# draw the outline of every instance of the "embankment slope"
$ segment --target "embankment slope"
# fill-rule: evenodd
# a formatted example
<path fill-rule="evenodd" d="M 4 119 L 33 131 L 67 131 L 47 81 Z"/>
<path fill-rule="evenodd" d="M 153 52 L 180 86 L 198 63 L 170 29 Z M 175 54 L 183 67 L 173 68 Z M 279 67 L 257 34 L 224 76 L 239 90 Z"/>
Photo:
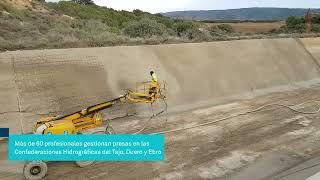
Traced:
<path fill-rule="evenodd" d="M 123 93 L 125 89 L 134 88 L 136 82 L 149 80 L 149 70 L 155 70 L 158 74 L 160 80 L 165 80 L 169 86 L 167 94 L 170 109 L 180 109 L 192 105 L 198 106 L 207 103 L 219 103 L 228 98 L 243 94 L 249 94 L 259 90 L 292 84 L 320 78 L 320 69 L 315 60 L 314 52 L 309 52 L 299 40 L 293 39 L 275 39 L 273 40 L 249 40 L 203 43 L 146 46 L 115 47 L 76 49 L 42 50 L 7 52 L 0 54 L 0 101 L 4 114 L 0 114 L 0 127 L 5 126 L 12 128 L 12 133 L 20 133 L 20 119 L 26 132 L 30 132 L 34 121 L 47 114 L 62 114 L 71 112 L 102 101 L 117 97 Z M 23 113 L 14 113 L 10 111 L 19 111 L 19 107 Z"/>

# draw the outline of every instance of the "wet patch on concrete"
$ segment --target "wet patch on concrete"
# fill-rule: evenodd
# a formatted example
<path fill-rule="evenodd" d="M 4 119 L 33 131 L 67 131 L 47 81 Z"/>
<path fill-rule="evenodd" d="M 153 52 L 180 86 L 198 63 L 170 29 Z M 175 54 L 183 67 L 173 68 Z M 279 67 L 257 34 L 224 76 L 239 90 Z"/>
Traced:
<path fill-rule="evenodd" d="M 234 151 L 228 156 L 226 156 L 218 159 L 212 162 L 207 163 L 202 165 L 198 168 L 200 177 L 206 179 L 212 179 L 223 176 L 236 170 L 244 166 L 249 163 L 251 163 L 256 159 L 259 157 L 259 153 L 247 151 Z"/>

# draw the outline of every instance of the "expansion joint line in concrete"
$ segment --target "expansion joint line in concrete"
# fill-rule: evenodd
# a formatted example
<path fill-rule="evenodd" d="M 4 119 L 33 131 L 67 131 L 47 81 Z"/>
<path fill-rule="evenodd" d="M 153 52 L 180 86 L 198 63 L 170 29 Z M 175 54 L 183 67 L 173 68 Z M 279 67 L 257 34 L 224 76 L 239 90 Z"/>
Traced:
<path fill-rule="evenodd" d="M 38 113 L 30 111 L 29 112 L 27 111 L 3 111 L 5 112 L 0 112 L 0 115 L 3 114 L 17 113 L 28 114 L 43 116 L 49 116 L 51 114 L 59 114 L 56 112 L 40 113 Z M 123 117 L 128 117 L 130 116 L 130 115 L 126 116 Z M 122 118 L 122 117 L 118 117 L 121 118 Z"/>
<path fill-rule="evenodd" d="M 3 112 L 0 112 L 0 115 L 14 113 L 20 113 L 20 111 L 7 111 Z"/>
<path fill-rule="evenodd" d="M 315 58 L 313 54 L 306 48 L 304 44 L 301 40 L 302 39 L 296 38 L 295 39 L 296 41 L 304 50 L 311 58 L 317 66 L 320 72 L 320 62 L 316 59 L 318 58 Z"/>
<path fill-rule="evenodd" d="M 17 76 L 15 66 L 15 58 L 13 54 L 11 57 L 12 68 L 13 72 L 13 78 L 15 79 L 13 79 L 16 91 L 17 102 L 18 112 L 22 112 L 20 96 L 19 89 L 17 83 Z M 24 126 L 22 120 L 22 114 L 20 114 L 20 126 L 22 134 L 24 134 L 25 133 L 24 128 Z"/>

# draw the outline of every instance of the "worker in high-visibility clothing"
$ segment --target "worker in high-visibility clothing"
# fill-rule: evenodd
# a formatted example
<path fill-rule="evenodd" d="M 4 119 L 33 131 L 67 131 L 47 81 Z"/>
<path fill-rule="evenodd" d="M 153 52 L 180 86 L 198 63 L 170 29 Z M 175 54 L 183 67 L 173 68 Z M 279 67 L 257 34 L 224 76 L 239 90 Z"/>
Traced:
<path fill-rule="evenodd" d="M 158 79 L 156 73 L 154 71 L 150 71 L 151 79 L 151 84 L 150 82 L 151 86 L 149 92 L 150 96 L 152 94 L 156 94 L 157 92 L 156 93 L 156 88 L 158 84 Z"/>
<path fill-rule="evenodd" d="M 157 76 L 155 72 L 153 71 L 150 72 L 151 77 L 151 81 L 154 82 L 158 82 Z"/>

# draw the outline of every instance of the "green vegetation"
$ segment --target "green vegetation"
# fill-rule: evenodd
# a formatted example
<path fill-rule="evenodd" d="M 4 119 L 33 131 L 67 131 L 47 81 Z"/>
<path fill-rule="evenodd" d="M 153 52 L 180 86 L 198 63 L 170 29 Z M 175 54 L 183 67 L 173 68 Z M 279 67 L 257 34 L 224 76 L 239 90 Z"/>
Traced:
<path fill-rule="evenodd" d="M 142 19 L 142 20 L 131 22 L 127 24 L 123 30 L 124 34 L 130 37 L 136 38 L 137 37 L 146 38 L 150 38 L 153 36 L 164 36 L 167 32 L 167 30 L 164 24 L 158 23 L 157 21 L 149 19 Z"/>
<path fill-rule="evenodd" d="M 101 7 L 94 4 L 92 0 L 84 0 L 62 1 L 58 3 L 47 3 L 43 0 L 34 0 L 31 5 L 33 7 L 19 8 L 5 0 L 0 2 L 0 51 L 26 49 L 63 48 L 86 47 L 97 47 L 121 45 L 155 44 L 166 43 L 189 42 L 196 42 L 235 39 L 246 38 L 250 38 L 250 34 L 235 32 L 231 25 L 222 23 L 212 26 L 202 22 L 189 21 L 169 18 L 159 14 L 151 14 L 137 9 L 132 12 L 124 11 L 117 11 L 111 8 Z M 282 33 L 303 33 L 305 30 L 304 18 L 298 17 L 291 17 L 287 20 L 286 25 L 269 33 L 271 35 Z M 312 28 L 312 32 L 320 32 L 320 18 L 313 18 L 314 24 Z M 262 38 L 266 34 L 260 34 Z"/>
<path fill-rule="evenodd" d="M 41 0 L 34 0 L 33 4 L 33 8 L 20 9 L 5 1 L 0 1 L 0 51 L 8 50 L 27 49 L 52 48 L 92 47 L 120 45 L 147 44 L 154 44 L 175 42 L 198 41 L 202 41 L 204 37 L 204 33 L 199 30 L 200 24 L 195 22 L 171 19 L 160 14 L 151 14 L 137 9 L 132 12 L 124 11 L 117 11 L 111 8 L 101 7 L 90 3 L 90 0 L 75 0 L 71 2 L 62 1 L 58 3 L 46 3 Z"/>
<path fill-rule="evenodd" d="M 234 32 L 234 31 L 231 25 L 227 24 L 219 24 L 221 25 L 217 25 L 217 28 L 224 32 L 225 33 L 230 33 Z"/>
<path fill-rule="evenodd" d="M 291 16 L 286 20 L 286 24 L 287 30 L 291 32 L 295 32 L 302 33 L 306 31 L 306 25 L 305 27 L 306 22 L 304 17 L 299 17 Z"/>
<path fill-rule="evenodd" d="M 306 31 L 306 20 L 304 16 L 289 16 L 286 21 L 286 25 L 281 27 L 279 30 L 272 30 L 271 34 L 272 33 L 305 33 Z M 311 31 L 314 33 L 319 33 L 320 31 L 320 16 L 316 16 L 312 18 L 312 24 Z"/>
<path fill-rule="evenodd" d="M 208 30 L 212 36 L 221 36 L 235 32 L 234 31 L 234 30 L 232 26 L 228 24 L 220 24 L 218 25 L 209 27 Z"/>
<path fill-rule="evenodd" d="M 191 22 L 179 22 L 175 24 L 174 25 L 174 30 L 177 34 L 180 37 L 187 36 L 191 32 L 199 28 L 199 25 L 195 24 Z"/>
<path fill-rule="evenodd" d="M 94 0 L 72 0 L 73 2 L 83 5 L 95 5 L 93 1 Z"/>

